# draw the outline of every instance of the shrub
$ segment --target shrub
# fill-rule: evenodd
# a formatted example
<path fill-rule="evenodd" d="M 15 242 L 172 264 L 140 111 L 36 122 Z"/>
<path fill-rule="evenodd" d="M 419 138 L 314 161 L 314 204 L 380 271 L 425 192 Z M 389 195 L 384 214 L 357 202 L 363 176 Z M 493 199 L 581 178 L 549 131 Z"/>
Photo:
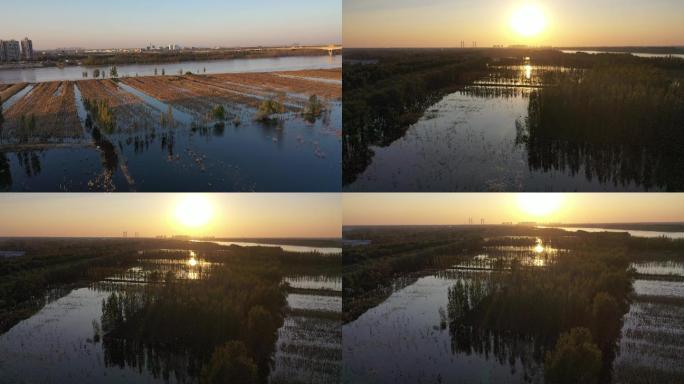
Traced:
<path fill-rule="evenodd" d="M 602 354 L 598 347 L 592 341 L 592 337 L 590 331 L 586 328 L 573 328 L 568 332 L 560 335 L 554 350 L 547 355 L 545 366 L 545 382 L 549 384 L 590 384 L 597 383 L 601 369 L 602 361 Z"/>

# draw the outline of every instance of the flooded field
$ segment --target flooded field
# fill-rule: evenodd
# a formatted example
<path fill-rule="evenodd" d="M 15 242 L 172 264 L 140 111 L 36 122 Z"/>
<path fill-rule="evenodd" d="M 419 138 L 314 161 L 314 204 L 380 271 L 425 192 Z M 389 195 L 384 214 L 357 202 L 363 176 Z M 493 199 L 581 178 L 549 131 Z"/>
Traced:
<path fill-rule="evenodd" d="M 615 383 L 680 383 L 684 374 L 681 362 L 684 358 L 684 281 L 680 279 L 684 270 L 684 263 L 671 261 L 658 261 L 633 265 L 638 273 L 647 275 L 655 280 L 637 279 L 634 283 L 635 298 L 625 319 L 619 346 L 619 352 L 614 363 Z"/>
<path fill-rule="evenodd" d="M 111 80 L 62 81 L 41 83 L 33 86 L 18 99 L 10 99 L 5 110 L 6 121 L 0 133 L 0 191 L 334 191 L 340 189 L 341 129 L 341 73 L 339 69 L 302 70 L 283 72 L 141 77 L 127 78 L 118 82 Z"/>
<path fill-rule="evenodd" d="M 472 278 L 473 273 L 440 273 L 420 278 L 414 283 L 394 293 L 380 305 L 366 312 L 356 320 L 343 326 L 344 354 L 343 381 L 347 383 L 367 382 L 423 383 L 446 382 L 492 382 L 521 383 L 530 382 L 543 383 L 542 364 L 533 360 L 534 344 L 523 340 L 507 340 L 500 335 L 491 335 L 480 337 L 456 333 L 448 328 L 446 315 L 449 304 L 449 289 L 458 281 Z"/>
<path fill-rule="evenodd" d="M 436 247 L 420 257 L 435 256 L 434 262 L 416 267 L 414 244 L 427 248 L 448 238 L 453 243 L 458 230 L 441 227 L 431 229 L 371 227 L 347 231 L 345 236 L 373 238 L 373 245 L 344 248 L 349 260 L 361 260 L 347 267 L 353 271 L 345 275 L 345 292 L 350 291 L 349 302 L 345 301 L 346 322 L 343 326 L 343 379 L 344 383 L 381 382 L 545 383 L 554 372 L 554 366 L 549 364 L 568 329 L 584 329 L 601 351 L 601 383 L 679 383 L 684 375 L 679 363 L 684 356 L 684 310 L 684 264 L 669 252 L 630 260 L 611 242 L 621 238 L 611 234 L 564 233 L 541 228 L 529 229 L 535 235 L 501 233 L 484 236 L 477 250 L 464 251 L 466 242 L 453 247 Z M 392 274 L 390 281 L 374 287 L 360 277 L 379 273 L 393 263 L 406 265 L 404 272 Z M 613 315 L 598 315 L 604 298 L 614 310 Z M 681 249 L 678 240 L 664 240 L 675 249 Z M 650 239 L 634 237 L 631 242 L 649 244 Z M 622 297 L 623 304 L 618 304 L 613 297 Z M 635 255 L 644 250 L 636 246 Z"/>
<path fill-rule="evenodd" d="M 288 285 L 296 290 L 305 290 L 306 293 L 290 293 L 286 299 L 291 310 L 278 334 L 277 349 L 274 360 L 274 367 L 269 380 L 272 383 L 295 383 L 299 382 L 322 383 L 340 383 L 342 360 L 342 336 L 341 332 L 342 292 L 341 277 L 326 275 L 295 275 L 284 278 Z"/>
<path fill-rule="evenodd" d="M 0 382 L 40 382 L 51 383 L 74 382 L 139 383 L 199 383 L 196 357 L 191 352 L 123 341 L 103 334 L 113 295 L 146 295 L 148 288 L 164 284 L 171 276 L 174 281 L 208 280 L 220 263 L 206 260 L 193 251 L 169 250 L 155 250 L 155 258 L 146 258 L 146 252 L 139 252 L 139 258 L 135 265 L 124 270 L 111 273 L 99 281 L 88 285 L 68 288 L 46 294 L 42 308 L 0 336 Z M 341 351 L 341 280 L 339 276 L 298 274 L 286 277 L 282 280 L 299 293 L 288 293 L 286 315 L 283 324 L 277 332 L 276 348 L 270 363 L 269 383 L 309 382 L 339 383 Z M 187 257 L 179 259 L 173 256 L 186 251 Z M 158 257 L 167 253 L 169 258 Z"/>
<path fill-rule="evenodd" d="M 530 139 L 526 127 L 529 116 L 530 100 L 543 91 L 544 79 L 554 74 L 572 71 L 568 68 L 522 65 L 497 68 L 469 86 L 445 96 L 436 103 L 426 108 L 422 117 L 399 138 L 388 145 L 370 147 L 372 160 L 365 170 L 357 175 L 353 182 L 344 186 L 347 191 L 610 191 L 634 191 L 643 189 L 642 180 L 616 176 L 620 162 L 627 161 L 628 154 L 615 150 L 610 154 L 604 150 L 574 147 L 565 143 Z"/>
<path fill-rule="evenodd" d="M 488 332 L 483 333 L 467 326 L 463 328 L 457 324 L 451 314 L 453 289 L 456 284 L 486 283 L 493 274 L 507 273 L 513 263 L 529 268 L 542 268 L 553 262 L 555 256 L 561 251 L 538 240 L 534 246 L 485 246 L 482 252 L 437 272 L 430 272 L 414 278 L 401 278 L 393 283 L 394 292 L 379 305 L 367 311 L 355 320 L 343 326 L 344 352 L 343 381 L 348 383 L 359 382 L 386 382 L 407 383 L 458 382 L 471 383 L 480 382 L 543 383 L 543 361 L 539 360 L 540 347 L 532 338 L 513 337 L 504 333 Z M 373 358 L 382 355 L 383 359 Z"/>

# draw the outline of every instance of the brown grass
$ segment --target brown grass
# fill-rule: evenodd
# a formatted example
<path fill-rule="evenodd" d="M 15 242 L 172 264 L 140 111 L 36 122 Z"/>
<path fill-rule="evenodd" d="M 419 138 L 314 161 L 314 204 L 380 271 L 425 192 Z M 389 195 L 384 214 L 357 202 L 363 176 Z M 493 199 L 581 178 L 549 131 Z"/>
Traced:
<path fill-rule="evenodd" d="M 83 131 L 76 110 L 74 88 L 74 82 L 64 82 L 54 82 L 40 83 L 30 92 L 10 107 L 5 113 L 6 122 L 2 133 L 4 137 L 25 142 L 38 142 L 59 141 L 69 139 L 83 139 Z M 29 131 L 27 127 L 20 124 L 22 115 L 28 121 L 32 115 L 35 119 L 35 130 Z"/>
<path fill-rule="evenodd" d="M 15 83 L 17 84 L 0 85 L 0 98 L 3 103 L 20 91 L 26 87 L 29 83 Z"/>
<path fill-rule="evenodd" d="M 325 83 L 313 80 L 298 78 L 286 77 L 280 76 L 288 72 L 281 72 L 279 73 L 249 73 L 227 74 L 212 75 L 211 78 L 227 85 L 234 84 L 239 84 L 243 86 L 249 86 L 279 92 L 294 93 L 307 96 L 314 94 L 325 99 L 341 99 L 342 88 L 340 84 Z"/>
<path fill-rule="evenodd" d="M 210 112 L 216 104 L 236 104 L 256 108 L 263 99 L 281 93 L 286 93 L 286 101 L 290 110 L 297 111 L 303 108 L 309 96 L 314 94 L 323 99 L 341 99 L 341 84 L 327 83 L 318 81 L 292 77 L 285 77 L 281 75 L 289 72 L 277 73 L 252 73 L 201 75 L 141 77 L 123 79 L 124 83 L 166 103 L 192 111 L 202 116 Z M 300 71 L 296 73 L 313 72 L 319 76 L 332 76 L 333 71 Z"/>
<path fill-rule="evenodd" d="M 132 132 L 153 126 L 156 119 L 151 110 L 141 99 L 134 95 L 121 89 L 114 81 L 108 79 L 106 80 L 87 80 L 78 82 L 78 86 L 83 97 L 90 100 L 105 100 L 114 111 L 117 118 L 117 131 Z"/>

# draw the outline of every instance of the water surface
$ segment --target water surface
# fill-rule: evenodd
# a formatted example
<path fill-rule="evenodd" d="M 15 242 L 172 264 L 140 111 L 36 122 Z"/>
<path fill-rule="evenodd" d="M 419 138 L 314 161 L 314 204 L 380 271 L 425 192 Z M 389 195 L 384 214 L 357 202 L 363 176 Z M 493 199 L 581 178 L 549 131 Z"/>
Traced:
<path fill-rule="evenodd" d="M 155 75 L 155 68 L 158 75 L 164 68 L 166 75 L 177 75 L 179 71 L 203 74 L 282 71 L 312 69 L 340 68 L 343 58 L 339 55 L 334 56 L 301 56 L 272 58 L 238 59 L 218 60 L 155 64 L 137 64 L 117 65 L 117 70 L 120 77 L 149 76 Z M 55 67 L 16 69 L 0 69 L 0 82 L 8 83 L 27 82 L 31 83 L 67 80 L 83 80 L 83 72 L 87 70 L 91 79 L 95 68 L 105 72 L 108 79 L 110 66 L 70 66 L 62 68 Z"/>

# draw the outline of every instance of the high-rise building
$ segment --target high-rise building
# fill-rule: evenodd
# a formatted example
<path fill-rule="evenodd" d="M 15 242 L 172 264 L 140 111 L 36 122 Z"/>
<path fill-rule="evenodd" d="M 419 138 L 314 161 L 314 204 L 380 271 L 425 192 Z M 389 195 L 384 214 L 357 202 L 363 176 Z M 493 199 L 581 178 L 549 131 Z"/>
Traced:
<path fill-rule="evenodd" d="M 6 59 L 5 55 L 4 44 L 3 40 L 0 40 L 0 62 L 4 62 Z"/>
<path fill-rule="evenodd" d="M 21 57 L 20 50 L 20 46 L 18 41 L 14 40 L 4 41 L 0 42 L 0 55 L 3 61 L 19 61 Z"/>
<path fill-rule="evenodd" d="M 21 44 L 21 48 L 22 58 L 25 60 L 33 60 L 34 56 L 32 41 L 27 37 L 22 40 Z"/>

